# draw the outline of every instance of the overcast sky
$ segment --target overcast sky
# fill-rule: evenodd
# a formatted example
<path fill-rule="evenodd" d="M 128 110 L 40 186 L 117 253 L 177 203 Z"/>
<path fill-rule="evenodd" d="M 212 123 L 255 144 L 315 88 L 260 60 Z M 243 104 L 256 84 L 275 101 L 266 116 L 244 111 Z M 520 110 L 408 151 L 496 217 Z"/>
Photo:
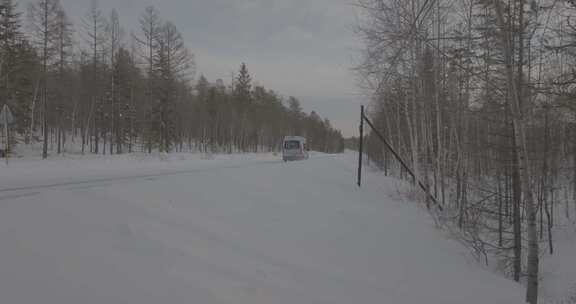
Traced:
<path fill-rule="evenodd" d="M 315 110 L 323 117 L 327 118 L 347 136 L 356 134 L 356 124 L 361 98 L 353 75 L 350 71 L 360 45 L 353 33 L 355 18 L 353 0 L 98 0 L 99 6 L 108 15 L 111 8 L 116 8 L 127 31 L 137 28 L 137 19 L 146 6 L 153 5 L 159 9 L 162 17 L 175 23 L 182 33 L 188 45 L 195 55 L 198 75 L 203 74 L 211 81 L 221 78 L 229 83 L 232 73 L 238 70 L 240 63 L 246 63 L 255 81 L 285 96 L 296 96 L 301 100 L 305 111 Z M 85 14 L 90 5 L 90 0 L 61 0 L 69 16 L 77 23 Z"/>

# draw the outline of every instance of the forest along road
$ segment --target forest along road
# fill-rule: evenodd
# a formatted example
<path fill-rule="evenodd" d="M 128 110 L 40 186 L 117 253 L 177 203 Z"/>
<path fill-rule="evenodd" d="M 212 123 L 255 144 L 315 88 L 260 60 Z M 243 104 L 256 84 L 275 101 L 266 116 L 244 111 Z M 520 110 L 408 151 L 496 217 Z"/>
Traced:
<path fill-rule="evenodd" d="M 434 223 L 416 203 L 401 201 L 397 181 L 367 172 L 365 188 L 359 189 L 354 185 L 355 163 L 354 153 L 337 156 L 318 155 L 307 161 L 284 163 L 273 157 L 252 156 L 239 159 L 129 162 L 120 161 L 76 163 L 63 169 L 56 163 L 17 164 L 0 170 L 0 303 L 28 303 L 59 304 L 132 303 L 136 304 L 179 303 L 287 304 L 300 303 L 443 303 L 522 303 L 523 291 L 520 286 L 483 270 L 465 258 L 466 249 L 434 229 Z"/>

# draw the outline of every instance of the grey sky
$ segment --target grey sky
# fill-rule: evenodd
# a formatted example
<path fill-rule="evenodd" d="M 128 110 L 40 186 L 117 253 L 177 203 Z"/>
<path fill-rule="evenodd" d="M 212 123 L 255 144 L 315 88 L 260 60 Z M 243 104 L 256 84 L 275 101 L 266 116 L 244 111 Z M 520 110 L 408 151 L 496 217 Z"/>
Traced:
<path fill-rule="evenodd" d="M 153 5 L 159 9 L 163 18 L 174 22 L 183 34 L 188 45 L 195 54 L 198 74 L 202 73 L 212 81 L 220 77 L 229 83 L 231 73 L 237 70 L 241 62 L 246 63 L 255 81 L 286 96 L 292 95 L 301 99 L 305 111 L 317 110 L 320 115 L 329 119 L 346 135 L 355 134 L 360 96 L 350 69 L 355 51 L 360 45 L 352 32 L 355 21 L 354 7 L 350 4 L 355 0 L 99 0 L 99 5 L 106 13 L 114 7 L 118 10 L 123 26 L 128 30 L 135 29 L 138 17 L 146 6 Z M 67 12 L 77 23 L 90 6 L 90 0 L 61 0 Z"/>

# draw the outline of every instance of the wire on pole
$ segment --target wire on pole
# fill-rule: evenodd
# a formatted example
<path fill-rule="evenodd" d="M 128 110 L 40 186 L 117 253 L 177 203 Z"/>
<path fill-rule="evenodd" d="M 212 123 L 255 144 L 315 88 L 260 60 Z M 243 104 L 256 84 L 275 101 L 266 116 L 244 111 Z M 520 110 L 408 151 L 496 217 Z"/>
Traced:
<path fill-rule="evenodd" d="M 361 107 L 360 141 L 359 148 L 360 152 L 359 161 L 360 159 L 359 168 L 358 182 L 360 187 L 361 179 L 362 155 L 363 142 L 362 144 L 363 126 L 364 120 L 372 131 L 385 145 L 402 166 L 410 175 L 414 184 L 422 189 L 426 194 L 428 199 L 432 201 L 437 207 L 441 211 L 443 211 L 443 207 L 438 201 L 430 192 L 428 188 L 419 180 L 414 172 L 407 164 L 386 139 L 375 127 L 370 120 L 364 113 L 364 106 Z"/>

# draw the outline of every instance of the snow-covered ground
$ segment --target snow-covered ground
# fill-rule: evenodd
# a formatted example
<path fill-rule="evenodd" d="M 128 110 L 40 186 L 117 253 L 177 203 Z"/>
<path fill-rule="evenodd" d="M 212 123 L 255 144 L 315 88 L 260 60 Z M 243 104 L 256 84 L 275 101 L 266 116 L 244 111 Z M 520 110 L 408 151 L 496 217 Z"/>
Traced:
<path fill-rule="evenodd" d="M 468 303 L 523 303 L 524 289 L 515 283 L 481 269 L 466 257 L 467 250 L 435 228 L 434 222 L 420 206 L 401 199 L 396 181 L 366 172 L 366 185 L 360 190 L 355 185 L 355 159 L 353 153 L 337 156 L 317 154 L 307 161 L 284 163 L 272 154 L 256 155 L 217 156 L 213 160 L 197 156 L 176 155 L 161 159 L 141 156 L 48 160 L 14 160 L 8 167 L 0 164 L 0 303 L 20 304 L 183 303 L 279 304 L 310 303 L 348 304 L 352 303 L 431 304 Z"/>
<path fill-rule="evenodd" d="M 541 259 L 542 278 L 541 295 L 545 299 L 544 303 L 557 304 L 572 304 L 576 303 L 576 224 L 573 219 L 567 219 L 562 215 L 559 214 L 556 218 L 559 223 L 556 224 L 556 229 L 553 234 L 554 244 L 554 252 L 551 256 L 548 252 L 547 244 L 543 244 L 543 251 L 547 251 L 543 255 Z"/>

